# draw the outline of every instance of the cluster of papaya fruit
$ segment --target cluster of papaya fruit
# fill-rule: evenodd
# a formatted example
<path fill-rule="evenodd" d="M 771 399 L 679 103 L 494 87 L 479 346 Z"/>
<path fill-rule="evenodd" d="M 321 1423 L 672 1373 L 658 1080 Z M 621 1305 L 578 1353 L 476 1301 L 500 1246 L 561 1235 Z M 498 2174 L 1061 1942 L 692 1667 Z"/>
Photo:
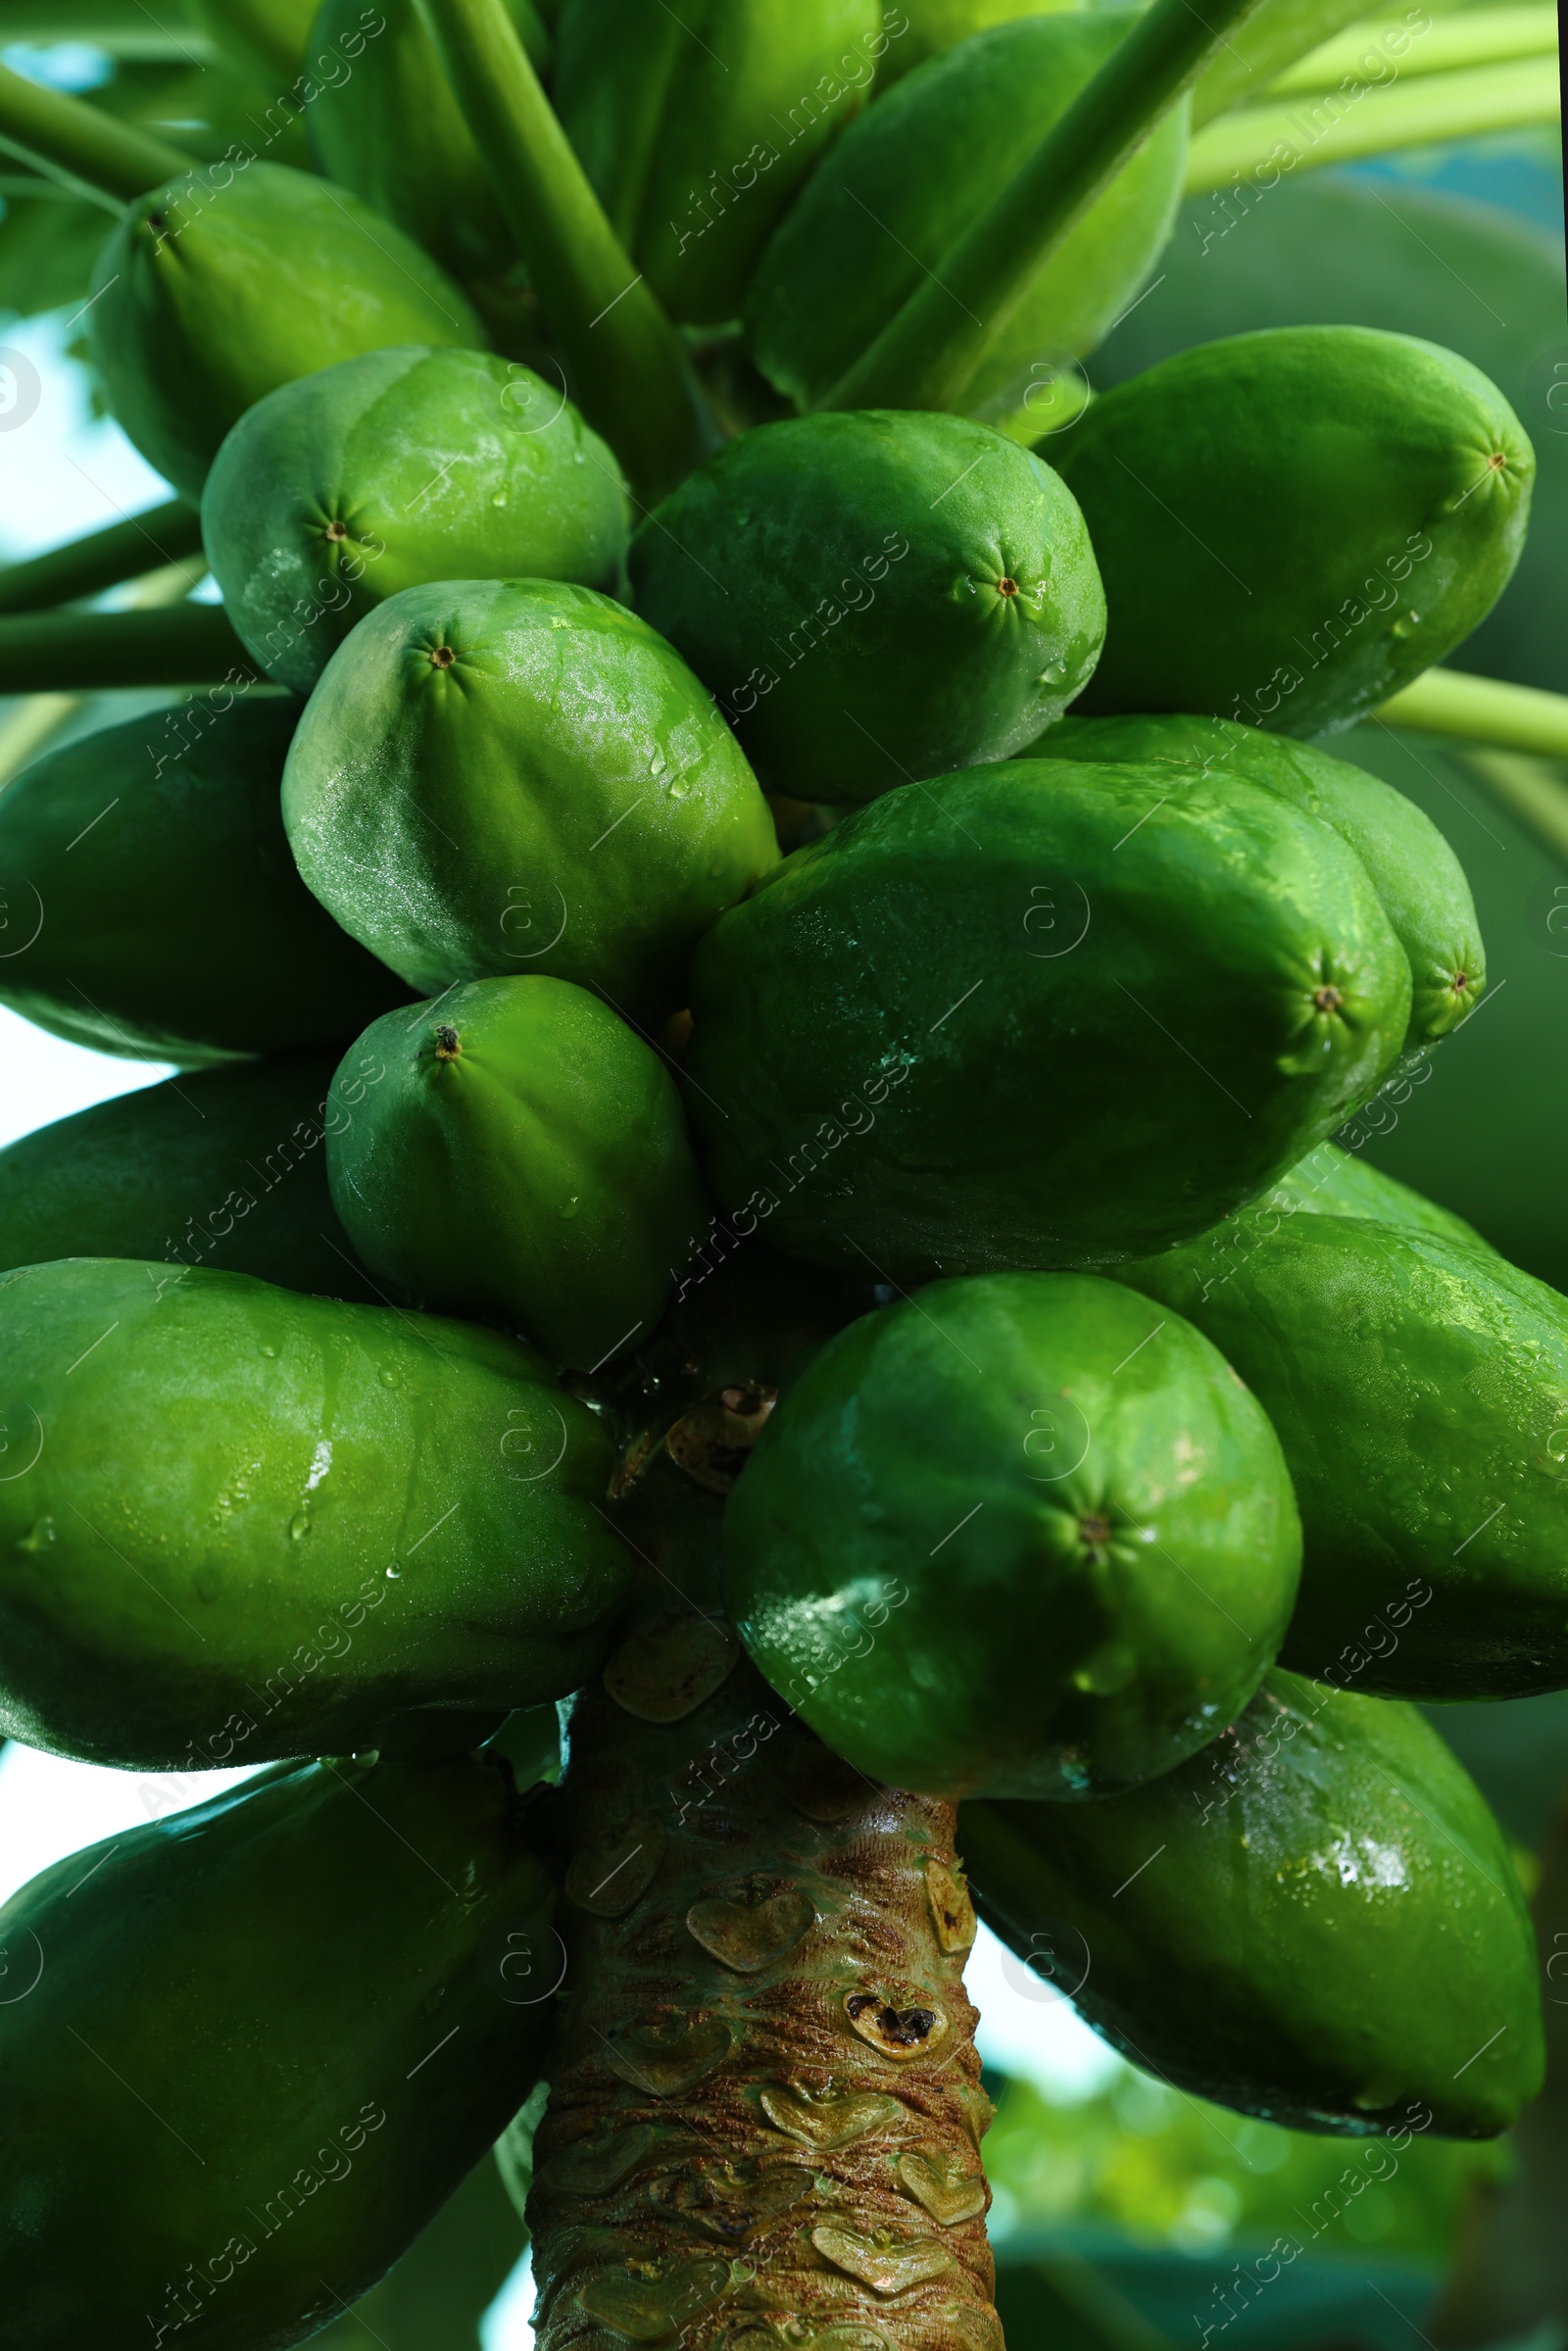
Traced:
<path fill-rule="evenodd" d="M 0 1913 L 4 2345 L 295 2343 L 377 2278 L 494 2141 L 527 2181 L 546 2345 L 984 2351 L 995 2343 L 965 1958 L 981 1911 L 1108 2035 L 1181 2087 L 1322 2131 L 1496 2133 L 1539 2087 L 1543 2040 L 1530 1921 L 1500 1830 L 1415 1702 L 1519 1695 L 1568 1686 L 1568 1304 L 1336 1142 L 1483 1003 L 1486 959 L 1463 871 L 1436 826 L 1390 786 L 1317 748 L 1461 642 L 1507 583 L 1527 526 L 1533 455 L 1502 395 L 1454 353 L 1371 328 L 1278 329 L 1194 349 L 1040 431 L 1040 367 L 1087 354 L 1148 280 L 1180 192 L 1192 86 L 1245 32 L 1242 6 L 1047 13 L 1006 0 L 709 0 L 696 24 L 642 0 L 324 0 L 309 42 L 354 63 L 304 107 L 316 171 L 249 156 L 149 185 L 134 140 L 103 165 L 126 206 L 102 254 L 89 330 L 112 412 L 199 517 L 236 656 L 216 690 L 48 752 L 0 796 L 4 1002 L 54 1033 L 179 1072 L 0 1153 L 0 1730 L 48 1751 L 146 1773 L 266 1766 L 244 1785 L 45 1873 Z M 82 166 L 90 135 L 65 100 L 28 137 Z M 1286 50 L 1340 21 L 1292 4 Z"/>

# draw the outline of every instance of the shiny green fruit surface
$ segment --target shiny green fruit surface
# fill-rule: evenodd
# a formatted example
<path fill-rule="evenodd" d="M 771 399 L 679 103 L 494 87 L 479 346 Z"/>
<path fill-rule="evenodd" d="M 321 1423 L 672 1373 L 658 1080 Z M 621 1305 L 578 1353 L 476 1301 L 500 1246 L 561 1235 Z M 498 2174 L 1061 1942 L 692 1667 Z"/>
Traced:
<path fill-rule="evenodd" d="M 689 1110 L 718 1198 L 790 1252 L 887 1278 L 1114 1261 L 1200 1232 L 1282 1174 L 1379 1085 L 1408 1022 L 1409 969 L 1361 863 L 1335 833 L 1266 793 L 1202 777 L 1172 795 L 1167 769 L 1017 760 L 893 792 L 793 856 L 706 937 L 693 961 Z"/>
<path fill-rule="evenodd" d="M 334 1760 L 270 1774 L 57 1863 L 0 1910 L 8 2000 L 0 2005 L 0 2067 L 8 2119 L 0 2164 L 0 2265 L 7 2282 L 0 2339 L 8 2351 L 181 2341 L 208 2351 L 300 2343 L 371 2285 L 421 2229 L 530 2093 L 543 2062 L 559 1957 L 550 1875 L 526 1845 L 517 1802 L 497 1768 L 466 1756 L 435 1768 Z"/>
<path fill-rule="evenodd" d="M 208 478 L 203 504 L 203 538 L 228 612 L 247 649 L 272 678 L 308 696 L 333 652 L 365 613 L 408 587 L 448 579 L 560 578 L 609 590 L 619 583 L 628 531 L 628 495 L 611 451 L 557 390 L 519 366 L 475 351 L 406 347 L 367 354 L 282 387 L 250 409 L 226 439 Z"/>
<path fill-rule="evenodd" d="M 1177 1765 L 1236 1717 L 1277 1650 L 1295 1601 L 1301 1529 L 1278 1444 L 1259 1407 L 1213 1347 L 1188 1325 L 1090 1275 L 1018 1273 L 941 1283 L 855 1323 L 816 1351 L 786 1387 L 726 1507 L 725 1607 L 759 1668 L 826 1742 L 871 1779 L 936 1795 L 1089 1797 L 1138 1784 Z"/>
<path fill-rule="evenodd" d="M 900 784 L 1014 753 L 1059 715 L 1091 674 L 1103 633 L 1104 602 L 1081 515 L 1049 465 L 989 428 L 957 417 L 916 412 L 876 411 L 819 416 L 761 426 L 742 435 L 682 484 L 637 530 L 630 559 L 634 598 L 642 615 L 671 641 L 724 709 L 764 785 L 807 801 L 865 801 Z"/>
<path fill-rule="evenodd" d="M 383 1296 L 363 1267 L 332 1206 L 325 1168 L 327 1121 L 358 1118 L 369 1091 L 385 1080 L 385 1066 L 350 1050 L 334 1104 L 328 1104 L 335 1055 L 288 1055 L 189 1074 L 129 1093 L 40 1128 L 0 1151 L 0 1270 L 70 1257 L 160 1259 L 171 1274 L 183 1264 L 248 1274 L 287 1288 L 368 1302 Z"/>
<path fill-rule="evenodd" d="M 1524 540 L 1535 465 L 1532 449 L 1508 403 L 1479 368 L 1440 346 L 1366 327 L 1280 328 L 1199 345 L 1117 386 L 1052 444 L 1053 457 L 1083 508 L 1104 582 L 1109 615 L 1104 654 L 1082 703 L 1083 712 L 1197 710 L 1302 737 L 1348 725 L 1450 651 L 1483 620 L 1512 573 Z"/>
<path fill-rule="evenodd" d="M 1491 1248 L 1468 1222 L 1347 1150 L 1326 1142 L 1279 1179 L 1271 1191 L 1237 1212 L 1237 1220 L 1252 1237 L 1250 1247 L 1262 1244 L 1287 1216 L 1302 1210 L 1376 1222 L 1446 1238 L 1478 1249 Z M 1224 1227 L 1208 1238 L 1211 1250 L 1225 1248 Z"/>
<path fill-rule="evenodd" d="M 369 1746 L 386 1717 L 425 1705 L 499 1710 L 565 1693 L 597 1668 L 623 1590 L 623 1552 L 596 1507 L 609 1475 L 609 1441 L 531 1350 L 495 1332 L 290 1293 L 237 1274 L 80 1258 L 18 1271 L 0 1279 L 8 1475 L 0 1485 L 0 1729 L 31 1745 L 123 1767 L 195 1768 Z"/>
<path fill-rule="evenodd" d="M 1285 1218 L 1274 1235 L 1229 1248 L 1204 1240 L 1124 1270 L 1121 1278 L 1198 1324 L 1252 1388 L 1279 1433 L 1302 1513 L 1305 1550 L 1299 1604 L 1282 1654 L 1288 1666 L 1366 1690 L 1436 1700 L 1514 1697 L 1568 1686 L 1568 1300 L 1487 1250 L 1429 1232 L 1309 1213 Z M 1391 1631 L 1390 1611 L 1408 1602 L 1416 1613 Z"/>
<path fill-rule="evenodd" d="M 88 326 L 91 354 L 110 407 L 140 453 L 183 496 L 195 502 L 222 439 L 247 408 L 277 386 L 366 351 L 409 343 L 482 346 L 484 337 L 465 295 L 418 247 L 359 198 L 306 172 L 254 160 L 224 183 L 225 164 L 189 172 L 134 202 L 112 232 L 97 265 Z"/>
<path fill-rule="evenodd" d="M 11 784 L 0 801 L 0 870 L 8 903 L 7 956 L 0 964 L 0 1000 L 52 1032 L 104 1053 L 194 1065 L 342 1041 L 408 994 L 394 973 L 345 934 L 299 880 L 279 812 L 279 782 L 299 712 L 294 701 L 258 695 L 238 703 L 223 687 L 183 711 L 154 710 L 48 753 Z"/>
<path fill-rule="evenodd" d="M 572 585 L 531 580 L 443 583 L 406 590 L 369 613 L 334 656 L 309 705 L 290 753 L 283 788 L 284 820 L 304 879 L 343 926 L 425 995 L 463 980 L 539 972 L 600 989 L 618 1008 L 670 1010 L 682 1004 L 687 957 L 713 918 L 778 859 L 771 816 L 744 758 L 707 692 L 664 639 L 612 599 Z"/>
<path fill-rule="evenodd" d="M 959 1836 L 979 1910 L 1036 1977 L 1042 2000 L 1063 1995 L 1133 2062 L 1183 2089 L 1298 2129 L 1372 2133 L 1487 2136 L 1508 2128 L 1541 2085 L 1543 2045 L 1535 1940 L 1508 1846 L 1480 1793 L 1436 1732 L 1415 1712 L 1273 1671 L 1234 1726 L 1171 1775 L 1091 1807 L 977 1802 L 960 1813 Z"/>
<path fill-rule="evenodd" d="M 1034 755 L 1087 761 L 1165 762 L 1220 777 L 1236 775 L 1291 802 L 1340 833 L 1365 864 L 1412 967 L 1413 999 L 1408 1046 L 1416 1047 L 1452 1031 L 1478 1004 L 1486 983 L 1486 955 L 1469 885 L 1450 845 L 1425 812 L 1382 778 L 1295 739 L 1218 718 L 1131 713 L 1103 718 L 1066 718 L 1032 750 Z"/>
<path fill-rule="evenodd" d="M 559 1363 L 592 1372 L 655 1326 L 709 1216 L 675 1086 L 658 1054 L 599 999 L 567 982 L 541 975 L 467 983 L 425 1006 L 373 1023 L 344 1061 L 345 1084 L 362 1087 L 366 1059 L 388 1074 L 327 1139 L 332 1197 L 365 1260 L 423 1306 L 507 1321 Z"/>
<path fill-rule="evenodd" d="M 897 85 L 831 151 L 764 252 L 746 302 L 752 352 L 766 377 L 805 408 L 820 403 L 911 296 L 947 260 L 1137 20 L 1134 11 L 1110 9 L 1089 13 L 1030 14 L 979 33 Z M 1178 104 L 1075 226 L 1032 283 L 961 395 L 970 413 L 1021 418 L 1019 435 L 1029 439 L 1055 422 L 1048 397 L 1063 365 L 1091 350 L 1139 292 L 1171 229 L 1187 152 L 1187 109 Z"/>
<path fill-rule="evenodd" d="M 556 108 L 619 238 L 667 311 L 677 321 L 712 325 L 737 318 L 756 260 L 771 229 L 832 137 L 868 97 L 878 60 L 890 46 L 879 0 L 686 0 L 678 12 L 648 7 L 645 0 L 565 0 L 558 24 L 553 96 Z"/>
<path fill-rule="evenodd" d="M 1079 0 L 909 0 L 898 10 L 906 27 L 892 40 L 877 73 L 878 96 L 903 74 L 986 29 L 1020 17 L 1052 13 L 1056 6 L 1075 7 Z"/>

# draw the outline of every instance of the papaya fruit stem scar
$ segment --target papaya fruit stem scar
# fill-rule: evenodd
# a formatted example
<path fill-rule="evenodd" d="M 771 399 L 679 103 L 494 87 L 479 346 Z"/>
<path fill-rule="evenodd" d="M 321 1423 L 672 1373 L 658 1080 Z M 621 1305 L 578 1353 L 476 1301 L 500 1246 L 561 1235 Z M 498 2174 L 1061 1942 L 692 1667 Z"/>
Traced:
<path fill-rule="evenodd" d="M 1314 992 L 1313 1003 L 1316 1009 L 1325 1012 L 1337 1010 L 1342 1007 L 1344 1000 L 1341 992 L 1331 984 L 1326 984 Z"/>
<path fill-rule="evenodd" d="M 341 519 L 334 518 L 326 527 L 324 535 L 329 542 L 336 543 L 343 541 L 348 535 L 346 526 Z"/>
<path fill-rule="evenodd" d="M 1009 576 L 1004 576 L 998 583 L 998 594 L 1004 598 L 1011 598 L 1018 593 L 1017 583 Z"/>
<path fill-rule="evenodd" d="M 435 1057 L 442 1061 L 451 1061 L 460 1057 L 462 1050 L 461 1043 L 457 1030 L 450 1025 L 442 1024 L 435 1029 Z"/>
<path fill-rule="evenodd" d="M 441 669 L 446 669 L 453 665 L 456 657 L 452 648 L 444 644 L 432 649 L 429 658 L 431 665 Z"/>

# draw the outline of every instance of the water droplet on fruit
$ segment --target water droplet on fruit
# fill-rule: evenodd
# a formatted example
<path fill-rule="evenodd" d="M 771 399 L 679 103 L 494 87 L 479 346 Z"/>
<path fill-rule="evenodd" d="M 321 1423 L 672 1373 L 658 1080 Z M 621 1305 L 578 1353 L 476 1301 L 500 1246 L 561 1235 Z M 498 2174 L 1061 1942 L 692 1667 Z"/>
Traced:
<path fill-rule="evenodd" d="M 1038 675 L 1035 683 L 1046 686 L 1056 685 L 1063 681 L 1066 674 L 1064 664 L 1057 662 L 1051 662 Z"/>
<path fill-rule="evenodd" d="M 497 491 L 492 495 L 491 502 L 492 507 L 499 509 L 504 508 L 508 503 L 506 491 Z"/>
<path fill-rule="evenodd" d="M 312 1522 L 308 1511 L 304 1507 L 295 1513 L 290 1521 L 288 1530 L 291 1541 L 299 1542 L 310 1532 Z"/>
<path fill-rule="evenodd" d="M 401 1575 L 401 1567 L 395 1564 L 387 1567 L 384 1572 L 387 1580 L 397 1580 Z"/>
<path fill-rule="evenodd" d="M 572 1195 L 558 1209 L 558 1216 L 563 1219 L 572 1219 L 579 1213 L 580 1205 L 579 1196 Z"/>

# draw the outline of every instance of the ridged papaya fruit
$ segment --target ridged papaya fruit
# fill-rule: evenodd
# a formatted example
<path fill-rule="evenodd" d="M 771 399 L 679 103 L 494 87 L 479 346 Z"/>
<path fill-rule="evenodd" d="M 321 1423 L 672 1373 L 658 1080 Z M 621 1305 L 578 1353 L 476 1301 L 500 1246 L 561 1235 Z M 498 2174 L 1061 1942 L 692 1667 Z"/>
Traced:
<path fill-rule="evenodd" d="M 209 476 L 202 507 L 206 550 L 234 626 L 254 659 L 274 680 L 308 696 L 329 658 L 363 614 L 408 587 L 445 579 L 559 578 L 612 591 L 619 584 L 628 536 L 629 502 L 615 458 L 560 392 L 526 369 L 478 351 L 407 347 L 369 353 L 278 388 L 248 411 L 224 441 Z"/>
<path fill-rule="evenodd" d="M 1544 2063 L 1535 1940 L 1512 1859 L 1494 1818 L 1448 1748 L 1415 1709 L 1334 1690 L 1275 1670 L 1232 1728 L 1170 1775 L 1092 1807 L 979 1801 L 961 1809 L 958 1833 L 978 1909 L 1049 1991 L 1061 1993 L 1129 2059 L 1185 2090 L 1297 2129 L 1354 2133 L 1488 2136 L 1508 2128 L 1540 2087 Z"/>
<path fill-rule="evenodd" d="M 537 971 L 595 988 L 638 1018 L 680 1006 L 689 953 L 710 921 L 778 859 L 770 813 L 748 765 L 708 694 L 664 640 L 618 604 L 586 588 L 532 580 L 442 583 L 405 590 L 368 614 L 329 661 L 293 742 L 283 784 L 283 816 L 303 877 L 341 924 L 427 996 L 458 981 Z"/>
<path fill-rule="evenodd" d="M 1476 1249 L 1490 1249 L 1490 1246 L 1466 1221 L 1348 1151 L 1326 1142 L 1281 1177 L 1268 1193 L 1237 1212 L 1235 1222 L 1258 1244 L 1278 1229 L 1282 1217 L 1302 1210 L 1365 1220 L 1437 1235 Z M 1221 1235 L 1209 1237 L 1214 1248 L 1224 1246 Z"/>
<path fill-rule="evenodd" d="M 8 1966 L 0 2036 L 8 2123 L 0 2158 L 0 2343 L 10 2350 L 179 2341 L 213 2351 L 298 2344 L 358 2299 L 410 2244 L 529 2095 L 544 2060 L 560 1958 L 549 1871 L 528 1847 L 526 1822 L 504 1771 L 467 1755 L 434 1768 L 342 1759 L 276 1772 L 57 1863 L 0 1910 Z"/>
<path fill-rule="evenodd" d="M 1277 1650 L 1293 1607 L 1300 1561 L 1300 1527 L 1279 1445 L 1255 1400 L 1197 1331 L 1091 1276 L 1021 1273 L 935 1284 L 830 1338 L 788 1382 L 725 1507 L 725 1608 L 761 1672 L 825 1742 L 875 1781 L 933 1794 L 1085 1798 L 1136 1785 L 1179 1764 L 1240 1713 Z"/>
<path fill-rule="evenodd" d="M 241 1275 L 115 1260 L 75 1259 L 0 1276 L 6 1466 L 0 1481 L 0 1730 L 44 1749 L 135 1768 L 189 1768 L 370 1747 L 383 1722 L 414 1707 L 503 1710 L 565 1693 L 597 1667 L 623 1592 L 625 1555 L 596 1506 L 609 1476 L 609 1440 L 532 1351 L 498 1332 L 301 1296 Z"/>
<path fill-rule="evenodd" d="M 895 34 L 878 68 L 876 85 L 879 97 L 906 73 L 983 31 L 1020 17 L 1054 13 L 1058 7 L 1077 8 L 1082 0 L 905 0 L 898 13 L 905 21 L 905 28 Z"/>
<path fill-rule="evenodd" d="M 218 708 L 221 688 L 186 712 L 155 711 L 78 739 L 43 757 L 11 784 L 0 803 L 0 860 L 9 907 L 10 952 L 0 965 L 0 1000 L 50 1032 L 109 1053 L 199 1065 L 344 1041 L 410 992 L 330 918 L 299 878 L 279 815 L 279 785 L 300 707 L 293 700 L 258 694 Z"/>
<path fill-rule="evenodd" d="M 1199 1232 L 1279 1176 L 1373 1093 L 1408 1027 L 1409 968 L 1363 866 L 1338 836 L 1270 794 L 1202 777 L 1173 796 L 1167 770 L 1017 760 L 891 793 L 794 855 L 706 936 L 692 962 L 689 1111 L 718 1200 L 792 1253 L 900 1281 L 945 1273 L 1107 1263 Z"/>
<path fill-rule="evenodd" d="M 873 410 L 790 420 L 751 429 L 688 478 L 637 530 L 630 570 L 637 610 L 671 642 L 720 703 L 765 786 L 806 801 L 865 801 L 904 782 L 1011 755 L 1059 715 L 1089 678 L 1103 635 L 1104 602 L 1081 515 L 1049 465 L 988 427 L 946 415 Z"/>
<path fill-rule="evenodd" d="M 1508 403 L 1478 367 L 1437 345 L 1367 327 L 1274 328 L 1190 348 L 1112 389 L 1051 444 L 1054 460 L 1083 508 L 1104 582 L 1109 616 L 1104 653 L 1082 702 L 1082 713 L 1185 710 L 1302 737 L 1350 725 L 1470 635 L 1506 586 L 1523 545 L 1534 474 L 1533 450 Z"/>

